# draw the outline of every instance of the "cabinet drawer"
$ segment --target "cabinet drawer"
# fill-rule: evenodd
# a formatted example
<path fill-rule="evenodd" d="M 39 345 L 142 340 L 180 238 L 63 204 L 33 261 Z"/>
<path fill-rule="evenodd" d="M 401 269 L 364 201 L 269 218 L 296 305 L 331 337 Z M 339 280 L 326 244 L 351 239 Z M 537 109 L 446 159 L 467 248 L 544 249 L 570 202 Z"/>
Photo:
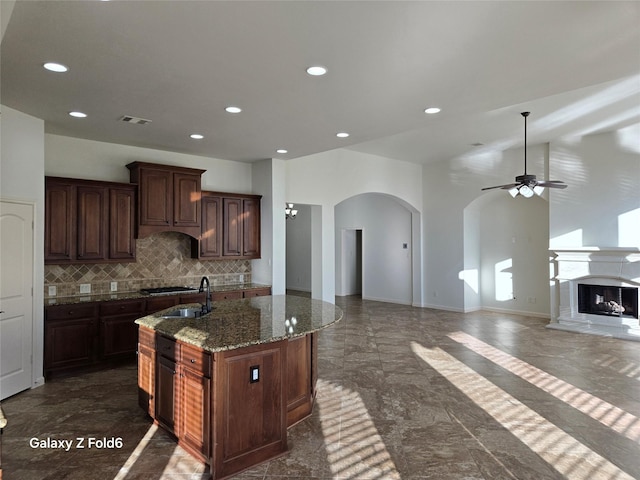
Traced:
<path fill-rule="evenodd" d="M 216 292 L 212 293 L 212 298 L 214 301 L 225 300 L 229 300 L 242 299 L 242 291 L 227 291 L 225 292 Z"/>
<path fill-rule="evenodd" d="M 155 350 L 155 333 L 141 326 L 138 330 L 138 342 L 139 344 L 150 348 Z"/>
<path fill-rule="evenodd" d="M 243 291 L 243 296 L 244 298 L 248 298 L 262 296 L 267 296 L 271 295 L 271 289 L 269 288 L 257 288 L 259 289 L 255 289 L 247 290 Z"/>
<path fill-rule="evenodd" d="M 74 319 L 96 317 L 97 315 L 97 308 L 96 304 L 77 304 L 73 305 L 48 306 L 45 310 L 47 320 Z"/>
<path fill-rule="evenodd" d="M 180 350 L 181 346 L 174 340 L 166 337 L 160 336 L 156 336 L 156 349 L 157 353 L 174 361 L 179 358 L 180 354 Z"/>
<path fill-rule="evenodd" d="M 144 310 L 144 299 L 137 300 L 115 301 L 104 302 L 100 304 L 100 317 L 108 316 L 130 314 L 142 314 Z"/>
<path fill-rule="evenodd" d="M 211 358 L 210 354 L 190 345 L 182 344 L 180 352 L 180 363 L 186 367 L 200 373 L 205 376 L 211 378 Z"/>

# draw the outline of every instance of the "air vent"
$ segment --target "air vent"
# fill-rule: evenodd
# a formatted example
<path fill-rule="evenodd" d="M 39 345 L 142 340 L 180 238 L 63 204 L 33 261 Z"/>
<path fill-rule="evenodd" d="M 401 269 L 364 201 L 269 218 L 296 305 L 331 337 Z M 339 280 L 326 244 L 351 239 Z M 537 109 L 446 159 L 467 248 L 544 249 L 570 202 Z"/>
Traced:
<path fill-rule="evenodd" d="M 151 121 L 151 120 L 141 118 L 128 115 L 126 115 L 122 117 L 121 116 L 120 121 L 127 123 L 135 124 L 140 125 L 144 125 L 152 122 Z"/>

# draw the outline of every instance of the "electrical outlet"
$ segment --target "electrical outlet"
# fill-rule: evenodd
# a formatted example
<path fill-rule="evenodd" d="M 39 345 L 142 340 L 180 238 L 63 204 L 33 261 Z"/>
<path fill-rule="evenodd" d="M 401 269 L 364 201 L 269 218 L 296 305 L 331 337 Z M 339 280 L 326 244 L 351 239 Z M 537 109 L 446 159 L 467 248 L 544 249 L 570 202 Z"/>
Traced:
<path fill-rule="evenodd" d="M 244 282 L 244 276 L 245 275 L 241 274 L 239 276 L 239 282 L 242 283 Z"/>
<path fill-rule="evenodd" d="M 48 295 L 51 296 L 56 296 L 57 294 L 57 287 L 55 286 L 49 286 L 48 289 Z"/>
<path fill-rule="evenodd" d="M 118 288 L 118 283 L 114 281 L 112 282 L 110 282 L 110 291 L 113 292 L 117 292 Z"/>
<path fill-rule="evenodd" d="M 257 366 L 251 366 L 250 369 L 250 383 L 255 383 L 259 381 L 259 366 L 255 365 Z"/>
<path fill-rule="evenodd" d="M 83 294 L 90 294 L 91 292 L 91 284 L 80 284 L 80 293 Z"/>

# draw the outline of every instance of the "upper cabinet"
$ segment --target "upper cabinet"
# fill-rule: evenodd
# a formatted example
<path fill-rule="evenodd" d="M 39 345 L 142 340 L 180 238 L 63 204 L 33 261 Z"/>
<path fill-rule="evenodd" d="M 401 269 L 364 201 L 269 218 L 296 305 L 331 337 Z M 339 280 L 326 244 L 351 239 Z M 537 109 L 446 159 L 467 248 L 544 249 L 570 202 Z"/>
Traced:
<path fill-rule="evenodd" d="M 163 231 L 178 231 L 198 239 L 201 232 L 201 176 L 205 170 L 187 168 L 139 162 L 134 162 L 127 165 L 130 171 L 130 178 L 132 183 L 137 183 L 139 190 L 138 221 L 137 238 L 144 237 L 150 234 Z"/>
<path fill-rule="evenodd" d="M 202 259 L 253 259 L 260 258 L 260 207 L 261 195 L 248 195 L 214 192 L 202 192 L 202 232 L 198 241 L 193 241 L 192 256 Z"/>
<path fill-rule="evenodd" d="M 136 185 L 53 177 L 45 177 L 45 264 L 66 263 L 90 263 L 135 261 L 135 244 L 134 237 Z"/>

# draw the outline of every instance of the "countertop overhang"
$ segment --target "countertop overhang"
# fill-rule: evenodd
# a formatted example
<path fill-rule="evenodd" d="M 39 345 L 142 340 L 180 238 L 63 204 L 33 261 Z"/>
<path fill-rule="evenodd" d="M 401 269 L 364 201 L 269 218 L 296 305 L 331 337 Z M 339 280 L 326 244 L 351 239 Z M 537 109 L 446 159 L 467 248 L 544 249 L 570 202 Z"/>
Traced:
<path fill-rule="evenodd" d="M 196 346 L 212 353 L 255 345 L 270 343 L 285 339 L 303 336 L 328 327 L 342 319 L 343 311 L 335 305 L 324 301 L 288 295 L 278 295 L 214 302 L 212 312 L 197 318 L 164 318 L 163 315 L 179 308 L 186 308 L 201 305 L 197 304 L 178 305 L 138 319 L 136 323 L 165 336 Z"/>

